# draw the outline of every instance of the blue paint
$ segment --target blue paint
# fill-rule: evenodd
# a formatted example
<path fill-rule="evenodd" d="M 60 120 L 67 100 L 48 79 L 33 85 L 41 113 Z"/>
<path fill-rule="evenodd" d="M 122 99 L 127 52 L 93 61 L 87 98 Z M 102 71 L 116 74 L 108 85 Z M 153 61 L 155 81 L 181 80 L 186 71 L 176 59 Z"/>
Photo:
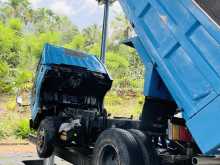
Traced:
<path fill-rule="evenodd" d="M 145 77 L 145 95 L 154 95 L 162 98 L 166 98 L 164 94 L 158 94 L 153 84 L 158 81 L 159 76 L 178 106 L 182 111 L 188 127 L 198 145 L 204 154 L 210 155 L 219 153 L 218 148 L 220 145 L 220 132 L 218 128 L 220 116 L 220 98 L 219 100 L 220 90 L 220 30 L 216 23 L 212 20 L 191 0 L 139 0 L 137 4 L 137 0 L 119 0 L 120 3 L 125 13 L 129 19 L 134 25 L 134 29 L 138 37 L 132 40 L 133 44 L 148 71 Z"/>
<path fill-rule="evenodd" d="M 56 64 L 59 65 L 63 64 L 64 65 L 70 65 L 77 66 L 81 67 L 86 68 L 91 71 L 103 73 L 105 73 L 107 72 L 104 66 L 99 60 L 96 56 L 90 55 L 83 52 L 76 51 L 63 48 L 55 46 L 48 44 L 46 44 L 44 49 L 41 61 L 41 64 L 46 65 Z"/>
<path fill-rule="evenodd" d="M 88 70 L 89 71 L 106 74 L 109 76 L 107 71 L 105 67 L 99 60 L 96 56 L 95 56 L 72 50 L 70 50 L 60 47 L 55 46 L 48 44 L 46 44 L 43 51 L 40 62 L 39 62 L 36 75 L 36 78 L 33 91 L 32 92 L 31 106 L 32 114 L 32 120 L 35 121 L 38 113 L 40 112 L 40 94 L 42 86 L 42 82 L 44 81 L 45 77 L 46 74 L 52 69 L 51 66 L 54 65 L 61 65 L 76 66 L 81 67 Z"/>
<path fill-rule="evenodd" d="M 156 69 L 155 68 L 155 63 L 153 62 L 151 62 L 151 60 L 149 56 L 146 56 L 147 53 L 138 37 L 136 37 L 129 39 L 133 44 L 133 45 L 137 51 L 141 59 L 145 66 L 146 73 L 145 74 L 144 93 L 145 96 L 149 96 L 151 97 L 163 99 L 168 100 L 173 100 L 169 92 L 160 77 Z"/>

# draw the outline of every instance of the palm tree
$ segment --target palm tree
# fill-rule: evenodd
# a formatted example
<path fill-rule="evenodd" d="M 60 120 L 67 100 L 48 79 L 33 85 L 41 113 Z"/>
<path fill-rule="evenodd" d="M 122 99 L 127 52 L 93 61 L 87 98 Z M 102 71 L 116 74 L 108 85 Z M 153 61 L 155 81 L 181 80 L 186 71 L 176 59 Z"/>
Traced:
<path fill-rule="evenodd" d="M 11 16 L 14 17 L 18 17 L 24 19 L 24 18 L 28 12 L 27 11 L 29 8 L 30 10 L 30 2 L 27 0 L 10 0 L 6 3 L 9 5 L 7 6 L 11 8 Z"/>
<path fill-rule="evenodd" d="M 115 19 L 112 23 L 111 25 L 112 27 L 110 28 L 114 29 L 114 34 L 112 35 L 113 39 L 118 40 L 118 39 L 120 40 L 128 38 L 131 34 L 132 32 L 132 28 L 130 24 L 127 20 L 124 15 L 120 14 L 118 15 L 117 15 Z"/>
<path fill-rule="evenodd" d="M 101 41 L 101 31 L 99 26 L 95 24 L 94 24 L 90 26 L 84 29 L 83 30 L 83 34 L 86 36 L 87 40 L 87 44 L 85 45 L 90 46 Z"/>

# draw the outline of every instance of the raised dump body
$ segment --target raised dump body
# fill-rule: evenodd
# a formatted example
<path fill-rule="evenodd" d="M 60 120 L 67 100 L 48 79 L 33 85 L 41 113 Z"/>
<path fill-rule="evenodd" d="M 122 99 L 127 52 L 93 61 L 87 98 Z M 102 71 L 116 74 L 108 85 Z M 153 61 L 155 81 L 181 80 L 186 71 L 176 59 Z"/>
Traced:
<path fill-rule="evenodd" d="M 145 88 L 145 95 L 150 96 L 158 97 L 162 99 L 170 99 L 175 100 L 185 119 L 188 127 L 194 139 L 204 154 L 211 155 L 220 153 L 220 129 L 219 131 L 220 120 L 220 44 L 219 14 L 220 8 L 220 0 L 128 0 L 120 0 L 121 6 L 134 27 L 138 37 L 132 39 L 133 43 L 144 63 L 147 69 Z M 154 79 L 161 79 L 164 86 L 159 92 L 153 84 L 159 81 Z M 152 76 L 156 73 L 157 76 Z"/>

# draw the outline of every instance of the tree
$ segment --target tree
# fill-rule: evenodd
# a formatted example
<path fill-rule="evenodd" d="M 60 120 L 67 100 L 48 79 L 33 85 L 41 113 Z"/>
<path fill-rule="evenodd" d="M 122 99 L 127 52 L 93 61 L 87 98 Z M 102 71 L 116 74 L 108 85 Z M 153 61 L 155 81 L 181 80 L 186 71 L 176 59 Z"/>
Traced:
<path fill-rule="evenodd" d="M 85 35 L 79 34 L 75 36 L 74 37 L 71 42 L 65 45 L 66 48 L 79 50 L 83 51 L 86 45 L 86 38 L 83 36 Z"/>
<path fill-rule="evenodd" d="M 59 16 L 49 9 L 42 8 L 38 9 L 32 9 L 28 0 L 10 0 L 7 2 L 0 2 L 0 34 L 5 34 L 0 36 L 0 92 L 13 92 L 17 88 L 24 88 L 30 85 L 38 61 L 40 57 L 45 43 L 49 43 L 68 48 L 88 52 L 89 54 L 93 54 L 99 57 L 101 44 L 101 27 L 95 24 L 80 30 L 65 16 Z M 143 67 L 135 51 L 135 50 L 119 44 L 119 42 L 128 37 L 130 30 L 130 26 L 123 15 L 118 15 L 111 24 L 112 28 L 111 27 L 107 48 L 107 61 L 106 65 L 108 69 L 115 81 L 113 88 L 117 87 L 124 88 L 133 88 L 132 83 L 133 84 L 143 77 Z"/>
<path fill-rule="evenodd" d="M 82 32 L 85 37 L 86 35 L 86 47 L 88 48 L 92 46 L 93 44 L 101 42 L 101 32 L 100 27 L 99 27 L 95 24 L 93 25 L 92 25 L 84 29 L 83 30 Z"/>
<path fill-rule="evenodd" d="M 73 25 L 71 21 L 66 17 L 57 17 L 57 22 L 59 22 L 57 29 L 58 32 L 59 30 L 62 34 L 62 43 L 66 44 L 72 41 L 72 40 L 76 35 L 80 33 L 77 26 Z"/>
<path fill-rule="evenodd" d="M 16 18 L 13 18 L 9 20 L 8 23 L 9 28 L 10 28 L 15 31 L 18 36 L 20 36 L 22 33 L 23 28 L 23 24 L 21 20 Z"/>
<path fill-rule="evenodd" d="M 114 41 L 121 41 L 126 39 L 131 36 L 132 32 L 132 28 L 130 24 L 123 14 L 120 14 L 115 17 L 115 18 L 111 23 L 111 29 L 114 29 L 114 31 L 111 36 L 111 40 Z"/>
<path fill-rule="evenodd" d="M 18 36 L 15 30 L 11 28 L 6 26 L 2 23 L 0 23 L 0 34 L 4 34 L 5 35 L 0 35 L 0 59 L 4 61 L 9 65 L 13 67 L 15 67 L 19 64 L 19 60 L 21 47 L 21 40 L 20 36 Z"/>
<path fill-rule="evenodd" d="M 10 0 L 6 3 L 8 4 L 8 8 L 10 9 L 10 17 L 16 18 L 14 17 L 21 18 L 23 21 L 26 16 L 28 12 L 29 7 L 30 9 L 30 4 L 28 0 Z"/>
<path fill-rule="evenodd" d="M 13 87 L 13 83 L 14 81 L 10 71 L 10 68 L 8 64 L 1 60 L 0 61 L 0 93 L 7 93 L 5 92 L 10 93 L 12 91 Z"/>

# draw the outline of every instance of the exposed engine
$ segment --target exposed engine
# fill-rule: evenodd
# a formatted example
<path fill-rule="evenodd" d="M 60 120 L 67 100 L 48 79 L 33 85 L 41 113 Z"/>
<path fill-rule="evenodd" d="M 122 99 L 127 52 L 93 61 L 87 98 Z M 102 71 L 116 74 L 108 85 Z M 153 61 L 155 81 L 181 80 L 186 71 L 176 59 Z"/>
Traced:
<path fill-rule="evenodd" d="M 110 88 L 112 82 L 107 75 L 93 72 L 85 70 L 82 68 L 70 68 L 66 66 L 58 67 L 53 65 L 53 69 L 48 72 L 43 84 L 41 101 L 42 109 L 43 116 L 57 116 L 59 119 L 59 136 L 62 141 L 67 144 L 87 145 L 91 143 L 96 139 L 96 135 L 105 127 L 105 121 L 107 117 L 106 113 L 103 107 L 103 100 L 106 93 Z M 84 138 L 88 136 L 92 138 Z"/>
<path fill-rule="evenodd" d="M 105 126 L 102 124 L 100 125 L 99 122 L 103 121 L 104 123 L 104 118 L 99 115 L 96 110 L 92 109 L 90 110 L 86 109 L 67 108 L 62 112 L 58 115 L 63 119 L 61 124 L 59 130 L 60 139 L 66 143 L 70 144 L 73 143 L 79 145 L 86 145 L 90 143 L 92 143 L 93 139 L 88 140 L 89 139 L 84 137 L 90 137 L 96 134 L 96 135 L 105 128 L 100 126 Z"/>

